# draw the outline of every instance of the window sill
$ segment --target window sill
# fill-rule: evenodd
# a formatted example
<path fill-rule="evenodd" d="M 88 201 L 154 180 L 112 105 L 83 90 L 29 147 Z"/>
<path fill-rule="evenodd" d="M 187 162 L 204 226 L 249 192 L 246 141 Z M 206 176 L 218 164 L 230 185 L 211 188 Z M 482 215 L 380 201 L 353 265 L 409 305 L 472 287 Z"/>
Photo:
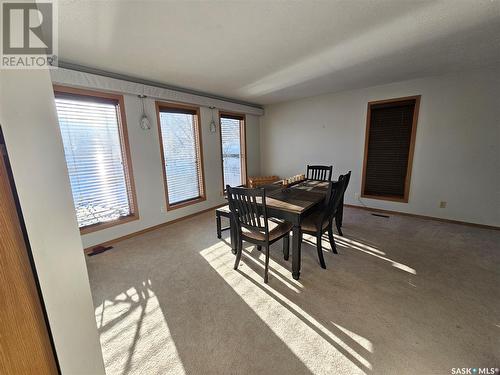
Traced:
<path fill-rule="evenodd" d="M 206 200 L 206 198 L 205 196 L 201 196 L 201 197 L 194 198 L 189 200 L 174 204 L 172 204 L 172 205 L 167 202 L 167 211 L 169 211 L 177 209 L 182 208 L 195 204 L 202 202 Z"/>
<path fill-rule="evenodd" d="M 381 200 L 398 202 L 403 203 L 408 203 L 408 198 L 403 197 L 391 196 L 383 196 L 369 195 L 361 194 L 360 198 L 374 199 Z"/>
<path fill-rule="evenodd" d="M 126 216 L 112 221 L 95 224 L 83 227 L 80 228 L 80 234 L 83 235 L 91 233 L 112 227 L 118 225 L 123 224 L 140 219 L 138 214 L 131 214 L 133 215 Z"/>

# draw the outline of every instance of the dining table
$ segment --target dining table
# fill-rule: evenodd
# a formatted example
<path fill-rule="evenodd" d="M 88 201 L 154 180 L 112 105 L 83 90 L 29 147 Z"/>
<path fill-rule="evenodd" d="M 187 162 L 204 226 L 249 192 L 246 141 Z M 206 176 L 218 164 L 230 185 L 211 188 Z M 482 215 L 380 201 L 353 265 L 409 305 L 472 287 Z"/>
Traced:
<path fill-rule="evenodd" d="M 328 181 L 308 180 L 304 180 L 285 187 L 279 182 L 267 185 L 259 186 L 266 191 L 266 204 L 267 216 L 288 221 L 293 225 L 292 230 L 292 277 L 296 280 L 300 279 L 301 259 L 301 248 L 302 238 L 301 221 L 325 200 L 329 182 Z M 236 253 L 236 244 L 233 224 L 231 224 L 231 245 L 233 253 Z"/>

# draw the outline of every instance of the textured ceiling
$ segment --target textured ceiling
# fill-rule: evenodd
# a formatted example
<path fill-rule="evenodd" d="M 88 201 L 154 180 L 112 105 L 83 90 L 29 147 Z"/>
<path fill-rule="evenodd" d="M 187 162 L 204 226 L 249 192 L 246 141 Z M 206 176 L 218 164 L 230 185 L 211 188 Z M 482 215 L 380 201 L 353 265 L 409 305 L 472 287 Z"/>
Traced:
<path fill-rule="evenodd" d="M 255 103 L 263 104 L 430 75 L 475 68 L 500 63 L 500 1 L 405 1 L 399 0 L 297 1 L 109 1 L 59 0 L 59 55 L 63 61 Z"/>

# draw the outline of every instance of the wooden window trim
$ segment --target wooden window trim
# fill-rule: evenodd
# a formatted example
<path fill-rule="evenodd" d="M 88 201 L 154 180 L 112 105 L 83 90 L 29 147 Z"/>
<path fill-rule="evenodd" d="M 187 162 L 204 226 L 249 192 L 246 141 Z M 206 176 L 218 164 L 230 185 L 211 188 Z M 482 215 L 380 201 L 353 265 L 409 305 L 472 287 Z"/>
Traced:
<path fill-rule="evenodd" d="M 223 159 L 222 140 L 221 121 L 222 117 L 232 117 L 240 121 L 240 141 L 243 145 L 242 150 L 242 158 L 241 163 L 242 179 L 244 182 L 243 186 L 248 186 L 247 163 L 247 153 L 246 120 L 246 115 L 242 113 L 233 112 L 225 111 L 219 111 L 219 137 L 221 162 L 222 182 L 222 194 L 224 194 L 226 190 L 224 178 Z"/>
<path fill-rule="evenodd" d="M 415 96 L 411 96 L 389 99 L 368 102 L 367 108 L 364 155 L 362 176 L 361 197 L 365 198 L 397 202 L 408 203 L 410 187 L 414 152 L 419 111 L 421 95 L 417 95 Z M 377 196 L 364 194 L 365 188 L 366 169 L 368 153 L 369 134 L 371 123 L 371 106 L 388 103 L 396 103 L 415 99 L 415 105 L 412 122 L 412 128 L 409 149 L 408 161 L 406 175 L 405 179 L 404 196 L 403 198 L 395 196 Z"/>
<path fill-rule="evenodd" d="M 196 106 L 191 106 L 191 105 L 160 101 L 156 101 L 155 103 L 157 119 L 157 123 L 159 138 L 160 150 L 162 166 L 162 177 L 164 184 L 167 211 L 169 211 L 185 207 L 205 201 L 206 199 L 205 175 L 204 170 L 203 144 L 202 140 L 201 121 L 200 108 Z M 200 165 L 200 177 L 199 175 L 200 196 L 195 198 L 184 201 L 174 204 L 170 204 L 168 194 L 168 186 L 165 163 L 165 159 L 160 117 L 161 108 L 182 109 L 190 110 L 195 112 L 195 133 L 197 137 L 196 142 L 197 149 Z"/>
<path fill-rule="evenodd" d="M 91 233 L 133 221 L 138 220 L 139 216 L 138 206 L 132 164 L 125 111 L 124 99 L 122 95 L 84 89 L 58 85 L 53 85 L 54 95 L 63 94 L 70 94 L 95 98 L 110 99 L 118 103 L 118 107 L 117 116 L 121 150 L 122 154 L 122 158 L 124 165 L 124 171 L 128 194 L 129 203 L 131 214 L 112 221 L 94 224 L 79 228 L 81 235 Z"/>

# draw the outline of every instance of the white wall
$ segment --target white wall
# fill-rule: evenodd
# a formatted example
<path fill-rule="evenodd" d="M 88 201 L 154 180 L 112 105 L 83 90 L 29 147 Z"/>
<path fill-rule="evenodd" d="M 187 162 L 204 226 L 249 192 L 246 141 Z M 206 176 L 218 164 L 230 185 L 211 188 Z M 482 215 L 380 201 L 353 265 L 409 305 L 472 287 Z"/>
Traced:
<path fill-rule="evenodd" d="M 500 67 L 478 71 L 437 77 L 425 78 L 345 92 L 314 97 L 267 106 L 261 124 L 262 173 L 289 176 L 305 170 L 306 163 L 333 164 L 335 177 L 352 169 L 352 176 L 345 203 L 462 221 L 489 225 L 500 226 Z M 409 200 L 408 204 L 362 198 L 360 202 L 355 196 L 361 192 L 361 178 L 364 150 L 367 101 L 422 94 L 417 132 Z M 447 208 L 439 208 L 440 201 L 447 201 Z"/>
<path fill-rule="evenodd" d="M 60 365 L 63 374 L 104 374 L 104 368 L 91 297 L 87 271 L 73 205 L 61 139 L 56 116 L 51 81 L 47 71 L 35 71 L 1 70 L 0 75 L 0 122 L 4 135 L 37 272 Z"/>
<path fill-rule="evenodd" d="M 139 219 L 131 222 L 83 235 L 82 239 L 84 248 L 89 247 L 191 214 L 225 203 L 222 193 L 222 177 L 219 126 L 217 126 L 217 133 L 210 133 L 209 126 L 212 116 L 210 108 L 201 107 L 201 121 L 205 184 L 206 190 L 206 201 L 170 211 L 166 211 L 166 203 L 163 178 L 155 104 L 154 99 L 145 99 L 146 112 L 152 126 L 150 130 L 146 131 L 140 128 L 139 123 L 142 113 L 142 105 L 140 99 L 135 95 L 125 94 L 124 98 L 127 126 L 138 205 Z M 259 117 L 254 115 L 246 115 L 247 156 L 248 172 L 249 176 L 260 174 Z M 214 120 L 218 122 L 218 113 L 214 110 Z"/>

